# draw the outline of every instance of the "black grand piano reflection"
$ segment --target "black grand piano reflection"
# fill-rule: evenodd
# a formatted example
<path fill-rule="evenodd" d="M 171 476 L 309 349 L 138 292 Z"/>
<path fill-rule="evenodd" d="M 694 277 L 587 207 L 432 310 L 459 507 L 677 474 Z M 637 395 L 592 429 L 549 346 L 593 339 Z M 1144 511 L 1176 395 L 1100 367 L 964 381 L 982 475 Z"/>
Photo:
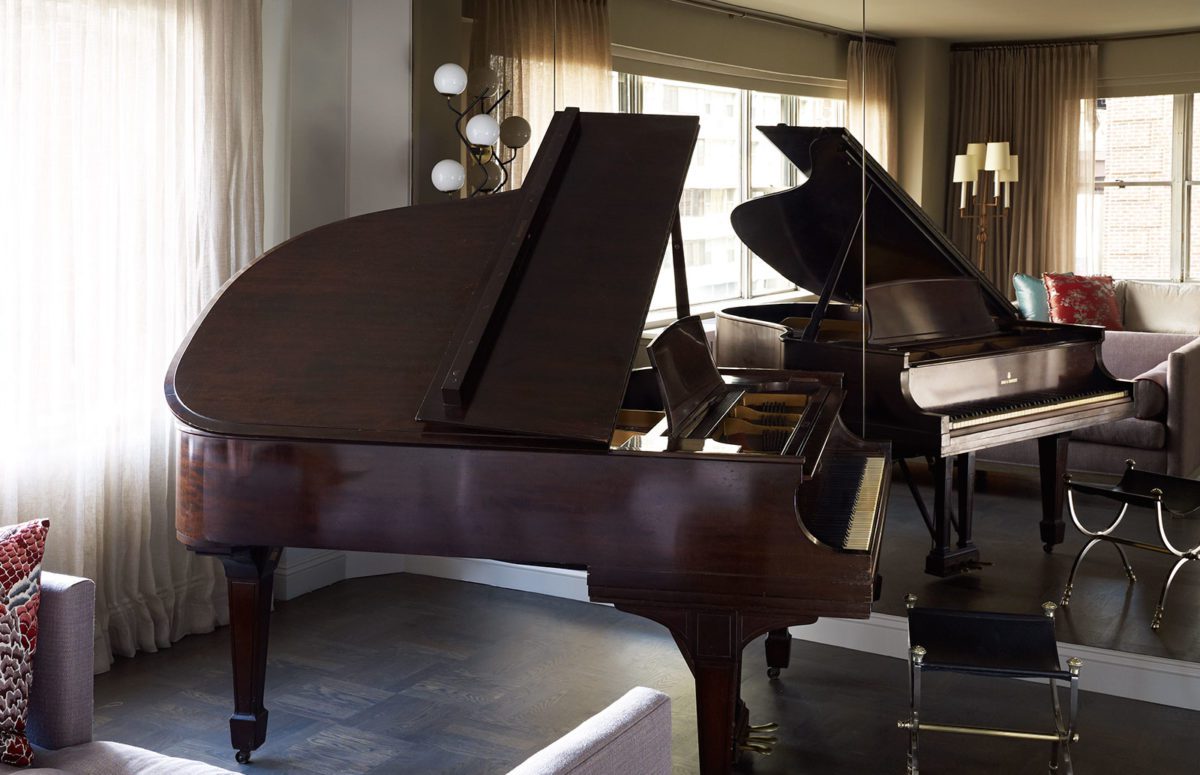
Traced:
<path fill-rule="evenodd" d="M 1041 539 L 1047 552 L 1063 540 L 1063 484 L 1069 431 L 1133 415 L 1132 383 L 1113 378 L 1101 364 L 1102 328 L 1020 320 L 1012 305 L 960 251 L 845 129 L 780 126 L 758 127 L 809 178 L 803 185 L 744 203 L 732 213 L 733 228 L 751 250 L 793 283 L 821 293 L 817 302 L 734 307 L 718 314 L 716 351 L 719 365 L 832 370 L 844 373 L 848 392 L 842 416 L 852 431 L 866 438 L 889 440 L 934 540 L 925 571 L 942 577 L 978 566 L 980 555 L 971 538 L 975 451 L 1036 437 L 1039 448 L 1042 504 Z M 903 462 L 907 456 L 930 459 L 935 497 L 931 515 Z M 957 519 L 949 504 L 957 484 Z M 952 547 L 951 526 L 958 536 Z"/>

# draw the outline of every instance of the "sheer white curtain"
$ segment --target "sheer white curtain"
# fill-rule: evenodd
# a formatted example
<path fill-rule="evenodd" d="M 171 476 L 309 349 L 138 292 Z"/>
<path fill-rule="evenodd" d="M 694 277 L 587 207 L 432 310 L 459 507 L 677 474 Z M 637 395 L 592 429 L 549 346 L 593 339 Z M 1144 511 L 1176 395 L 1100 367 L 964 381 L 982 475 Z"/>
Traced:
<path fill-rule="evenodd" d="M 222 283 L 260 251 L 262 238 L 261 15 L 259 0 L 0 0 L 0 369 L 0 523 L 47 517 L 51 520 L 45 568 L 89 576 L 97 581 L 97 670 L 107 669 L 111 656 L 161 648 L 188 633 L 209 630 L 227 618 L 223 574 L 214 560 L 190 556 L 174 538 L 172 481 L 175 442 L 162 391 L 163 376 L 173 353 L 191 322 Z"/>
<path fill-rule="evenodd" d="M 531 125 L 533 140 L 518 156 L 512 167 L 513 186 L 520 185 L 555 110 L 570 107 L 602 112 L 610 110 L 612 87 L 611 44 L 607 0 L 467 0 L 463 9 L 473 20 L 471 39 L 471 67 L 490 66 L 500 75 L 502 86 L 513 91 L 498 110 L 500 120 L 512 114 L 524 116 Z"/>
<path fill-rule="evenodd" d="M 894 176 L 898 173 L 898 140 L 899 108 L 898 83 L 895 62 L 896 47 L 892 44 L 870 41 L 850 40 L 847 63 L 848 109 L 848 128 L 863 144 L 867 152 Z"/>

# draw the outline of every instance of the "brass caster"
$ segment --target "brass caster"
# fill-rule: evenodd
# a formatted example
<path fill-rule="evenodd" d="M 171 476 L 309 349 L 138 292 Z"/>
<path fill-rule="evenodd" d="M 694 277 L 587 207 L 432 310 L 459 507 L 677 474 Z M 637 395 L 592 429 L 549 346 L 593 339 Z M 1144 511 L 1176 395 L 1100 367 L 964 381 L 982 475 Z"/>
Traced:
<path fill-rule="evenodd" d="M 251 755 L 250 750 L 244 749 L 236 751 L 235 757 L 236 763 L 244 765 L 250 763 Z"/>
<path fill-rule="evenodd" d="M 1136 575 L 1134 573 L 1130 572 L 1127 575 L 1130 583 L 1136 583 L 1137 579 Z"/>
<path fill-rule="evenodd" d="M 780 676 L 781 670 L 777 667 L 769 667 L 767 671 L 767 675 L 770 680 L 777 680 Z"/>
<path fill-rule="evenodd" d="M 1151 629 L 1156 631 L 1160 628 L 1164 611 L 1161 606 L 1156 608 L 1153 618 L 1152 617 Z"/>
<path fill-rule="evenodd" d="M 773 721 L 758 725 L 748 725 L 747 729 L 751 733 L 768 733 L 777 731 L 779 729 L 779 725 Z"/>

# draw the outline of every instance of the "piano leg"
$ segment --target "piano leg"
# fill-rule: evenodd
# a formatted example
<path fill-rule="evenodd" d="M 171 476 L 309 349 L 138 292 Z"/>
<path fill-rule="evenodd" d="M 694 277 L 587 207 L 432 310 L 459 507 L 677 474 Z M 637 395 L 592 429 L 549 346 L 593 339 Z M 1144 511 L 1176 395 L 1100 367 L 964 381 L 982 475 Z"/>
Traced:
<path fill-rule="evenodd" d="M 974 548 L 972 541 L 973 509 L 973 502 L 975 479 L 975 457 L 973 452 L 960 454 L 956 458 L 956 467 L 958 498 L 958 537 L 957 548 L 962 549 Z"/>
<path fill-rule="evenodd" d="M 778 679 L 781 669 L 788 668 L 790 661 L 790 647 L 792 638 L 788 630 L 784 628 L 770 631 L 765 642 L 765 650 L 768 669 L 768 678 Z"/>
<path fill-rule="evenodd" d="M 813 623 L 817 618 L 744 613 L 738 610 L 681 608 L 613 601 L 618 609 L 658 622 L 669 629 L 695 678 L 700 775 L 725 775 L 730 772 L 739 749 L 769 753 L 773 739 L 758 736 L 770 730 L 771 724 L 757 730 L 748 724 L 748 712 L 740 699 L 741 657 L 745 644 L 764 633 L 793 625 Z"/>
<path fill-rule="evenodd" d="M 931 471 L 935 493 L 933 515 L 934 526 L 933 535 L 934 545 L 926 559 L 925 569 L 928 573 L 942 578 L 978 568 L 979 550 L 971 542 L 971 515 L 969 510 L 960 514 L 958 546 L 951 548 L 951 537 L 952 525 L 951 503 L 954 487 L 954 471 L 953 458 L 938 457 L 933 462 Z M 973 481 L 966 476 L 973 475 L 974 463 L 973 455 L 966 453 L 958 456 L 960 464 L 959 475 L 959 509 L 972 507 Z"/>
<path fill-rule="evenodd" d="M 1039 462 L 1043 513 L 1040 525 L 1040 532 L 1046 554 L 1052 552 L 1055 545 L 1063 542 L 1065 531 L 1063 516 L 1065 493 L 1065 485 L 1063 477 L 1066 473 L 1069 433 L 1063 433 L 1044 437 L 1038 439 Z"/>
<path fill-rule="evenodd" d="M 262 746 L 266 735 L 268 712 L 263 705 L 270 611 L 274 572 L 282 550 L 276 547 L 248 547 L 235 549 L 221 557 L 228 583 L 230 614 L 235 706 L 230 722 L 231 741 L 239 764 L 250 762 L 250 752 Z"/>

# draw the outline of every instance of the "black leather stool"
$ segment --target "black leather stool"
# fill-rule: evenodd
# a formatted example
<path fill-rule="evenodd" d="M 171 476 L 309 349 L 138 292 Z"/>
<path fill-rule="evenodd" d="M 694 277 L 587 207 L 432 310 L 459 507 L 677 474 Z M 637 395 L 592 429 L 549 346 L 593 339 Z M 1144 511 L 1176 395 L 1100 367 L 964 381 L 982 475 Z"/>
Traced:
<path fill-rule="evenodd" d="M 1060 760 L 1066 773 L 1073 773 L 1069 746 L 1079 738 L 1075 728 L 1078 707 L 1078 683 L 1082 659 L 1068 659 L 1066 671 L 1061 668 L 1054 628 L 1055 603 L 1043 603 L 1043 615 L 1029 615 L 950 610 L 915 607 L 916 597 L 910 594 L 905 599 L 909 609 L 911 717 L 898 722 L 898 727 L 910 730 L 908 772 L 916 775 L 919 771 L 918 751 L 920 731 L 981 735 L 1052 742 L 1049 772 L 1058 772 Z M 1055 727 L 1053 733 L 930 723 L 921 720 L 921 677 L 925 671 L 942 671 L 996 677 L 1049 679 Z M 1061 712 L 1058 681 L 1069 682 L 1070 696 L 1066 719 Z"/>

